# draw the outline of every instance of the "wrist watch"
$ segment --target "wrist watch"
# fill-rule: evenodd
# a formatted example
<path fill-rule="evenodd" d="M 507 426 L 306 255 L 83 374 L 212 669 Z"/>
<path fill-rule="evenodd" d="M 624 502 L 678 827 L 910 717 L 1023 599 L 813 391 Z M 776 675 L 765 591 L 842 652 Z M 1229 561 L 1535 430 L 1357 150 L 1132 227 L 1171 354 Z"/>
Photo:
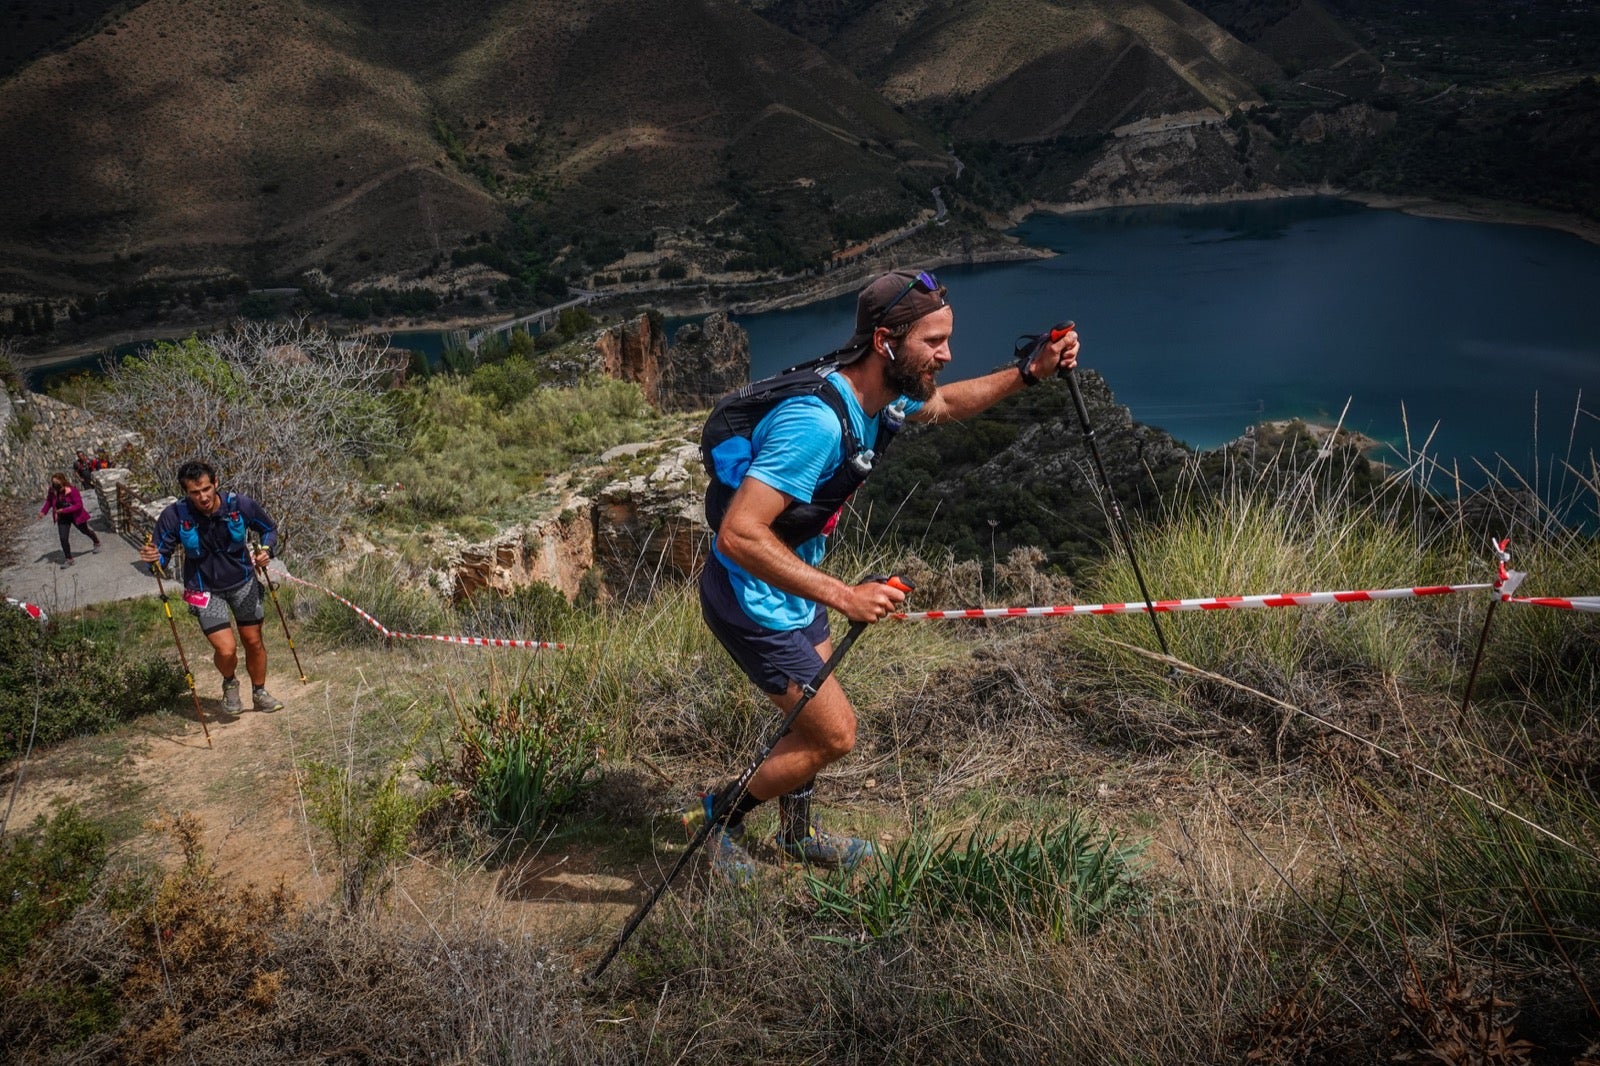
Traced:
<path fill-rule="evenodd" d="M 1031 372 L 1028 365 L 1018 363 L 1017 368 L 1020 376 L 1026 386 L 1031 387 L 1039 384 L 1040 380 L 1038 376 Z"/>

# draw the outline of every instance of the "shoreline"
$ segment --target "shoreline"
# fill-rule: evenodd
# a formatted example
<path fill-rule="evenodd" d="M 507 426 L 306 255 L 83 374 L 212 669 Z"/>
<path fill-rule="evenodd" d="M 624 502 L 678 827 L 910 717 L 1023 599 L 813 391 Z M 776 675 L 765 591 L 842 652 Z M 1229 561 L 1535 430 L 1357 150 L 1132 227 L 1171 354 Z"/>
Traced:
<path fill-rule="evenodd" d="M 1047 259 L 1059 253 L 1012 239 L 999 226 L 1015 227 L 1033 214 L 1070 215 L 1125 207 L 1202 206 L 1266 200 L 1329 197 L 1420 217 L 1490 224 L 1530 226 L 1562 232 L 1600 246 L 1600 222 L 1529 206 L 1490 200 L 1442 201 L 1425 196 L 1368 193 L 1328 186 L 1315 186 L 1160 197 L 1103 197 L 1071 202 L 1031 200 L 1000 216 L 984 247 L 957 252 L 945 249 L 926 256 L 883 254 L 842 267 L 818 280 L 797 280 L 784 291 L 768 296 L 712 299 L 703 291 L 660 300 L 649 305 L 672 317 L 689 317 L 721 311 L 731 315 L 750 315 L 799 308 L 851 293 L 873 272 L 913 265 L 923 269 Z M 13 365 L 23 374 L 45 371 L 136 341 L 177 340 L 227 324 L 229 317 L 190 323 L 180 328 L 125 329 L 55 348 L 36 356 L 13 354 Z M 411 332 L 440 332 L 489 326 L 507 320 L 501 314 L 382 326 L 364 325 L 349 332 L 353 336 Z M 669 295 L 674 289 L 622 293 L 595 301 L 601 309 L 631 303 L 638 307 L 641 297 Z"/>
<path fill-rule="evenodd" d="M 1009 225 L 1018 225 L 1031 214 L 1042 213 L 1067 215 L 1125 207 L 1200 206 L 1268 200 L 1319 197 L 1336 198 L 1380 210 L 1391 210 L 1418 217 L 1480 223 L 1524 226 L 1561 231 L 1591 244 L 1600 245 L 1600 221 L 1591 221 L 1580 216 L 1507 202 L 1483 199 L 1441 200 L 1422 195 L 1371 193 L 1329 186 L 1266 189 L 1233 193 L 1216 193 L 1171 197 L 1100 197 L 1085 201 L 1062 203 L 1034 200 L 1013 209 L 1006 216 Z"/>

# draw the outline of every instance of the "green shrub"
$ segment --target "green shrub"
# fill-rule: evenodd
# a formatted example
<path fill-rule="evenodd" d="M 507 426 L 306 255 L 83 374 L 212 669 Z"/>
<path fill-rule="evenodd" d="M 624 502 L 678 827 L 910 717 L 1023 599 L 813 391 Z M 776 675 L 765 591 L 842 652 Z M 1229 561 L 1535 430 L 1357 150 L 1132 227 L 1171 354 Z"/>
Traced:
<path fill-rule="evenodd" d="M 1503 795 L 1494 797 L 1527 820 L 1503 816 L 1462 793 L 1452 793 L 1440 816 L 1422 832 L 1408 831 L 1410 814 L 1384 803 L 1399 832 L 1373 834 L 1389 863 L 1367 869 L 1368 892 L 1335 894 L 1324 902 L 1331 915 L 1358 929 L 1378 931 L 1402 943 L 1408 937 L 1430 937 L 1443 928 L 1464 942 L 1472 939 L 1475 930 L 1495 929 L 1495 956 L 1565 964 L 1563 958 L 1595 959 L 1594 930 L 1600 927 L 1600 860 L 1583 848 L 1600 834 L 1600 805 L 1588 788 L 1567 788 L 1548 778 L 1537 778 L 1538 803 Z M 1370 914 L 1371 899 L 1385 899 L 1385 914 Z"/>
<path fill-rule="evenodd" d="M 372 480 L 403 487 L 385 499 L 382 514 L 403 521 L 432 521 L 465 511 L 483 516 L 542 486 L 545 478 L 618 444 L 648 439 L 657 431 L 660 416 L 651 409 L 637 385 L 606 379 L 591 381 L 572 389 L 536 387 L 541 372 L 532 364 L 514 359 L 478 368 L 469 378 L 438 375 L 409 387 L 391 401 L 410 436 L 404 453 L 373 469 Z"/>
<path fill-rule="evenodd" d="M 104 830 L 84 819 L 76 807 L 66 807 L 47 822 L 42 814 L 34 823 L 31 835 L 14 835 L 0 842 L 0 973 L 14 965 L 34 939 L 65 921 L 88 897 L 106 863 L 106 844 Z"/>
<path fill-rule="evenodd" d="M 404 855 L 419 821 L 440 797 L 437 789 L 420 796 L 407 793 L 400 786 L 405 764 L 403 757 L 370 775 L 359 775 L 351 765 L 337 766 L 313 760 L 306 762 L 302 785 L 311 819 L 330 839 L 340 870 L 343 907 L 352 914 L 366 903 L 382 900 L 392 883 L 393 867 Z"/>
<path fill-rule="evenodd" d="M 598 764 L 605 727 L 586 717 L 572 701 L 569 689 L 524 678 L 507 693 L 496 692 L 492 685 L 464 708 L 457 707 L 459 756 L 453 763 L 435 760 L 423 774 L 430 781 L 450 780 L 460 787 L 491 829 L 527 838 L 596 782 L 591 773 Z"/>
<path fill-rule="evenodd" d="M 1056 942 L 1097 930 L 1111 915 L 1129 912 L 1143 904 L 1146 894 L 1137 884 L 1144 843 L 1119 844 L 1115 832 L 1088 828 L 1074 811 L 1065 822 L 1017 839 L 1002 839 L 997 832 L 974 830 L 964 840 L 953 837 L 940 844 L 920 833 L 861 870 L 859 889 L 839 880 L 808 876 L 807 885 L 822 915 L 854 925 L 868 938 L 892 937 L 907 930 L 915 913 L 973 919 L 1020 932 L 1040 932 Z"/>
<path fill-rule="evenodd" d="M 479 593 L 458 608 L 461 630 L 465 635 L 556 641 L 567 639 L 573 631 L 576 611 L 559 590 L 541 581 L 517 588 L 503 596 L 491 591 Z"/>
<path fill-rule="evenodd" d="M 0 758 L 9 758 L 26 749 L 31 735 L 35 745 L 48 745 L 74 736 L 104 731 L 125 720 L 167 708 L 186 686 L 179 666 L 157 656 L 130 657 L 111 643 L 89 639 L 72 627 L 42 626 L 21 612 L 8 609 L 0 611 Z"/>

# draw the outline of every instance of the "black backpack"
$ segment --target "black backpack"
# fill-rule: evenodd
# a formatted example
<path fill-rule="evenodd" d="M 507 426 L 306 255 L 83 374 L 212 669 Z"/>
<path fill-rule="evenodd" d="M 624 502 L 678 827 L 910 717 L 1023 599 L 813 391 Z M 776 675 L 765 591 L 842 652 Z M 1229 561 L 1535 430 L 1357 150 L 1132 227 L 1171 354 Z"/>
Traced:
<path fill-rule="evenodd" d="M 836 515 L 886 452 L 905 415 L 890 407 L 880 414 L 878 431 L 871 447 L 863 447 L 855 437 L 844 398 L 826 380 L 836 366 L 829 360 L 796 367 L 744 386 L 717 401 L 700 435 L 702 458 L 710 479 L 705 502 L 706 518 L 713 531 L 718 531 L 739 482 L 728 483 L 736 466 L 741 477 L 752 454 L 750 440 L 757 425 L 779 403 L 798 396 L 816 396 L 836 414 L 841 426 L 843 460 L 833 475 L 816 487 L 810 503 L 792 501 L 772 524 L 773 531 L 786 544 L 794 548 L 820 534 L 830 532 Z"/>

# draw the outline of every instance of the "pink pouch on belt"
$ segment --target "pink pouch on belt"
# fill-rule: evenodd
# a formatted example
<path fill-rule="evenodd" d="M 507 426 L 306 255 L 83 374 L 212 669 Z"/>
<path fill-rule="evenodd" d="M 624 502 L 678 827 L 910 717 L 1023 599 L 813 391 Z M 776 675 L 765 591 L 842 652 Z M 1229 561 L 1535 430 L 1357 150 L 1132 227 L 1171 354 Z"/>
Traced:
<path fill-rule="evenodd" d="M 185 590 L 183 597 L 184 601 L 194 608 L 203 610 L 209 605 L 211 594 L 205 591 L 191 590 Z"/>

